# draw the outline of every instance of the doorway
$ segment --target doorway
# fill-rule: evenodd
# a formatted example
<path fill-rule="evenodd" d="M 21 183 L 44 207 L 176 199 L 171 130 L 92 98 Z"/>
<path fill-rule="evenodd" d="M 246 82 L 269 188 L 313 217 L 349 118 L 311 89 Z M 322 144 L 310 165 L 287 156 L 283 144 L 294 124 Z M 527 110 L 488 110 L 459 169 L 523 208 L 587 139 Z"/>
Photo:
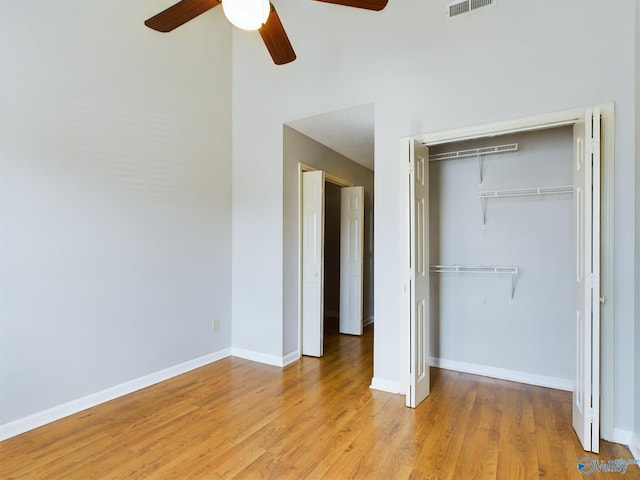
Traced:
<path fill-rule="evenodd" d="M 574 418 L 574 426 L 586 450 L 598 451 L 598 415 L 603 433 L 612 428 L 613 405 L 609 377 L 603 374 L 597 382 L 587 386 L 591 378 L 597 379 L 600 366 L 597 354 L 601 355 L 603 373 L 612 371 L 613 334 L 609 321 L 603 322 L 602 341 L 598 341 L 598 313 L 605 319 L 611 320 L 612 311 L 603 300 L 612 295 L 612 247 L 611 236 L 612 218 L 610 213 L 613 171 L 611 139 L 613 132 L 613 105 L 605 105 L 589 110 L 579 109 L 467 129 L 424 135 L 417 139 L 404 139 L 404 161 L 411 164 L 410 190 L 407 194 L 407 224 L 408 246 L 407 264 L 409 268 L 408 282 L 405 286 L 406 296 L 406 315 L 411 320 L 407 324 L 405 358 L 409 359 L 409 380 L 407 386 L 407 405 L 414 406 L 421 402 L 418 373 L 428 369 L 430 353 L 428 338 L 417 338 L 433 331 L 425 326 L 421 332 L 418 300 L 429 302 L 430 287 L 428 274 L 419 275 L 420 253 L 415 251 L 415 246 L 423 245 L 423 258 L 429 258 L 428 240 L 420 239 L 420 235 L 428 239 L 428 207 L 426 217 L 420 215 L 418 192 L 420 183 L 418 173 L 424 160 L 428 164 L 429 154 L 428 148 L 457 141 L 491 137 L 510 133 L 535 131 L 569 125 L 574 131 L 574 154 L 577 159 L 578 173 L 576 178 L 583 177 L 585 163 L 581 164 L 579 159 L 585 159 L 591 144 L 602 154 L 602 162 L 595 160 L 602 168 L 602 182 L 597 176 L 598 172 L 593 169 L 593 177 L 586 179 L 601 187 L 602 202 L 594 196 L 594 215 L 602 211 L 602 222 L 584 208 L 592 203 L 587 194 L 591 189 L 580 185 L 579 181 L 574 181 L 575 190 L 583 193 L 574 195 L 583 218 L 594 218 L 594 222 L 601 227 L 601 234 L 591 240 L 588 233 L 581 238 L 581 246 L 576 247 L 577 265 L 581 265 L 578 255 L 588 256 L 589 247 L 594 246 L 593 265 L 596 269 L 582 276 L 583 291 L 595 292 L 581 302 L 576 300 L 579 314 L 583 307 L 594 310 L 594 329 L 581 329 L 580 314 L 576 323 L 576 332 L 582 334 L 577 343 L 577 356 L 594 353 L 585 366 L 578 357 L 574 397 L 584 394 L 581 407 L 578 399 L 578 409 L 582 408 L 582 421 L 594 416 L 593 430 L 589 422 L 588 432 L 580 429 L 581 418 Z M 493 271 L 511 276 L 511 291 L 508 299 L 513 300 L 517 268 L 506 272 Z M 486 227 L 486 204 L 480 198 L 478 212 L 482 211 L 482 225 Z M 483 166 L 480 161 L 476 174 L 482 184 Z M 591 288 L 600 278 L 601 294 Z M 598 110 L 602 111 L 602 130 L 595 119 L 601 119 Z M 428 177 L 428 165 L 421 177 Z M 588 225 L 578 223 L 577 231 Z M 602 240 L 602 248 L 597 248 L 597 241 Z M 581 343 L 594 348 L 581 348 Z M 421 392 L 428 396 L 428 387 Z M 473 274 L 486 273 L 475 270 Z M 590 137 L 590 128 L 595 135 Z M 597 267 L 601 267 L 601 273 L 597 272 Z M 597 136 L 602 131 L 602 139 Z M 598 388 L 603 394 L 598 396 Z M 599 408 L 598 397 L 602 402 Z M 584 404 L 587 397 L 589 405 Z M 420 289 L 421 277 L 423 285 Z"/>
<path fill-rule="evenodd" d="M 362 335 L 364 323 L 363 307 L 364 299 L 365 196 L 363 186 L 353 186 L 351 182 L 320 170 L 316 170 L 300 164 L 300 188 L 299 198 L 301 217 L 300 243 L 301 339 L 301 351 L 303 355 L 322 357 L 324 345 L 324 320 L 331 307 L 333 316 L 338 316 L 339 332 L 343 334 Z"/>
<path fill-rule="evenodd" d="M 342 186 L 329 182 L 325 182 L 325 213 L 324 264 L 324 319 L 325 323 L 324 330 L 339 331 L 340 305 L 340 232 L 341 190 Z"/>
<path fill-rule="evenodd" d="M 338 176 L 364 188 L 365 194 L 364 316 L 366 324 L 373 323 L 374 315 L 373 297 L 374 263 L 373 207 L 374 192 L 374 104 L 367 104 L 287 122 L 283 127 L 283 286 L 283 320 L 284 324 L 283 351 L 288 361 L 295 361 L 300 357 L 302 349 L 302 286 L 301 243 L 301 206 L 300 202 L 301 164 Z"/>

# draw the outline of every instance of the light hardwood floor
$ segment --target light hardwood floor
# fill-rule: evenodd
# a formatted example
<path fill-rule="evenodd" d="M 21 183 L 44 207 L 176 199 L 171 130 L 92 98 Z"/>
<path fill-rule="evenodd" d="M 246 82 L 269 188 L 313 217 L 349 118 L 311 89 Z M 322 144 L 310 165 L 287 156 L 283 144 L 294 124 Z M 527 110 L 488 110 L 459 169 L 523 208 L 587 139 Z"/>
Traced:
<path fill-rule="evenodd" d="M 129 479 L 171 480 L 233 478 L 238 479 L 480 479 L 640 479 L 640 469 L 633 464 L 625 474 L 597 472 L 584 476 L 577 469 L 578 460 L 586 456 L 603 461 L 632 458 L 626 447 L 602 441 L 600 455 L 584 454 L 571 428 L 571 393 L 442 370 L 432 369 L 432 395 L 415 411 L 404 406 L 404 397 L 368 389 L 372 376 L 372 333 L 369 327 L 363 338 L 329 334 L 326 340 L 326 355 L 323 359 L 305 358 L 283 369 L 234 358 L 229 358 L 0 443 L 0 479 L 60 480 Z"/>

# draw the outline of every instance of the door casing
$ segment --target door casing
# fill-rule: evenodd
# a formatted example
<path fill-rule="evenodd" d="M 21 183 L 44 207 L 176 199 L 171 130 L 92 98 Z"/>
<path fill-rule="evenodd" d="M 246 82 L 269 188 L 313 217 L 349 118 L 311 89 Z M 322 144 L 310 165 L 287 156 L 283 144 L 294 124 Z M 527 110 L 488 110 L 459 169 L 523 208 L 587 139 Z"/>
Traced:
<path fill-rule="evenodd" d="M 600 109 L 602 117 L 601 124 L 601 200 L 600 291 L 604 301 L 600 307 L 600 358 L 601 362 L 600 379 L 600 436 L 606 440 L 614 441 L 614 316 L 613 293 L 614 235 L 613 231 L 614 213 L 613 183 L 614 179 L 614 119 L 615 107 L 614 103 L 606 103 L 508 120 L 462 128 L 428 133 L 416 136 L 401 138 L 402 142 L 416 140 L 428 146 L 487 137 L 573 125 L 583 117 L 587 109 Z M 407 365 L 411 350 L 409 325 L 406 320 L 402 325 L 403 332 L 402 365 Z M 402 290 L 404 295 L 403 306 L 403 318 L 409 319 L 408 278 L 403 278 Z M 406 393 L 409 380 L 408 369 L 401 371 L 401 381 Z M 403 245 L 409 245 L 408 232 L 403 232 Z M 402 193 L 404 199 L 409 196 L 408 185 L 403 184 L 405 189 Z M 407 161 L 403 156 L 400 160 L 400 165 L 404 165 Z"/>

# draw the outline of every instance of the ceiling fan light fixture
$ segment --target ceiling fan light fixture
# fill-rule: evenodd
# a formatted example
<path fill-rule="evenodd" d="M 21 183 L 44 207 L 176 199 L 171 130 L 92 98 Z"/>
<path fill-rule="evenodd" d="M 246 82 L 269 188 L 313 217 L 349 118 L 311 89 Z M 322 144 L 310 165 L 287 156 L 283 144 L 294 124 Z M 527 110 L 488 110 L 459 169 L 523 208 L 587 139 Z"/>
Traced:
<path fill-rule="evenodd" d="M 235 26 L 241 29 L 248 30 L 258 30 L 267 21 L 270 11 L 270 4 L 269 0 L 223 0 L 222 3 L 224 13 L 228 20 Z"/>
<path fill-rule="evenodd" d="M 269 0 L 179 0 L 178 2 L 143 22 L 148 27 L 159 32 L 169 32 L 177 28 L 204 13 L 222 4 L 225 16 L 236 27 L 248 30 L 258 30 L 261 37 L 275 65 L 283 65 L 292 62 L 296 59 L 296 55 L 276 10 Z M 350 7 L 372 10 L 382 10 L 389 0 L 317 0 L 324 2 Z M 485 3 L 492 3 L 497 0 L 463 0 L 480 4 Z"/>

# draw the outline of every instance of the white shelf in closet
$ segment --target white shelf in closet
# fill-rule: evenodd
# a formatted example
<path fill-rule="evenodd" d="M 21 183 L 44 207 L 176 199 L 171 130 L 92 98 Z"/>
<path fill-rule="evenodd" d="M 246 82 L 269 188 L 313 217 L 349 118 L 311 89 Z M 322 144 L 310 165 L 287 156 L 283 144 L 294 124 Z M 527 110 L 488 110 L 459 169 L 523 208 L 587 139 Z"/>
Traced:
<path fill-rule="evenodd" d="M 484 173 L 484 160 L 483 162 L 484 156 L 516 152 L 519 148 L 517 143 L 513 143 L 511 144 L 499 145 L 476 148 L 457 151 L 446 152 L 430 155 L 428 160 L 431 162 L 477 157 L 479 162 L 479 169 L 480 185 L 483 185 Z"/>
<path fill-rule="evenodd" d="M 525 197 L 551 195 L 568 194 L 572 194 L 574 190 L 573 186 L 547 186 L 545 187 L 538 187 L 518 189 L 509 189 L 479 192 L 478 196 L 481 200 L 483 221 L 482 228 L 486 232 L 486 214 L 487 200 L 491 199 L 495 199 L 519 197 Z"/>
<path fill-rule="evenodd" d="M 517 266 L 474 265 L 466 265 L 456 264 L 454 265 L 431 265 L 428 270 L 432 273 L 472 274 L 507 275 L 511 275 L 511 289 L 509 303 L 514 303 L 515 288 L 519 269 Z"/>

